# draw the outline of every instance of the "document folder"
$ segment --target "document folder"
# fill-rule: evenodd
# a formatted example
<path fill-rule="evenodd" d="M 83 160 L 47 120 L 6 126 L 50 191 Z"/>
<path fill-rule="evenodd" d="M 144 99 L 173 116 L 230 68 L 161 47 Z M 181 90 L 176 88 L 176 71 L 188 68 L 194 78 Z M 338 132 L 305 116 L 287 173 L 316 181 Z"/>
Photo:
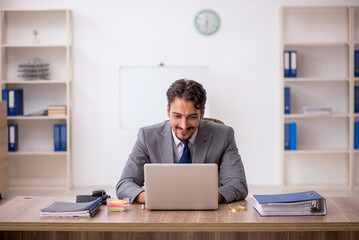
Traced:
<path fill-rule="evenodd" d="M 305 192 L 301 192 L 283 194 L 265 195 L 253 195 L 253 199 L 255 200 L 254 209 L 262 216 L 314 216 L 325 215 L 327 214 L 327 210 L 325 198 L 320 195 L 314 191 L 309 191 Z"/>

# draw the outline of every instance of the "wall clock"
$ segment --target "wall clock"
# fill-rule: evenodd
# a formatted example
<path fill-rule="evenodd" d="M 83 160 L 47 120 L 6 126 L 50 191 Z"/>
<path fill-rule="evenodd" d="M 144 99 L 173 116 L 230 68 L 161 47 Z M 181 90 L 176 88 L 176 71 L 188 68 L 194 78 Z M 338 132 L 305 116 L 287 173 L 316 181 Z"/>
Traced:
<path fill-rule="evenodd" d="M 199 33 L 206 35 L 210 35 L 215 33 L 219 28 L 220 24 L 220 20 L 218 14 L 212 10 L 206 9 L 201 11 L 195 16 L 195 20 L 194 23 L 196 28 Z"/>

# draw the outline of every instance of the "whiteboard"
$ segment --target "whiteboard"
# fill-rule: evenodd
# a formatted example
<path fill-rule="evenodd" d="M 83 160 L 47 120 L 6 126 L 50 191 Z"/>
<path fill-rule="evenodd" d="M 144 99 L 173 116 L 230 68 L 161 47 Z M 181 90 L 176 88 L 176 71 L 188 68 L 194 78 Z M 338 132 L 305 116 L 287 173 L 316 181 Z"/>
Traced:
<path fill-rule="evenodd" d="M 206 90 L 207 96 L 205 115 L 209 118 L 208 83 L 208 67 L 120 67 L 120 128 L 139 128 L 161 122 L 168 119 L 167 112 L 167 100 L 166 93 L 171 84 L 176 80 L 184 78 L 197 81 L 197 82 L 201 83 Z"/>

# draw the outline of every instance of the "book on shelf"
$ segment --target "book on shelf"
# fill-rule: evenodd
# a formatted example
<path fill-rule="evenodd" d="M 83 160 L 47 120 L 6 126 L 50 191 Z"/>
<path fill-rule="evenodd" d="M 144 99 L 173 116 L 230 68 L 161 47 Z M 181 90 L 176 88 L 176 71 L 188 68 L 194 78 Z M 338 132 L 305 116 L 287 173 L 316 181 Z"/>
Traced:
<path fill-rule="evenodd" d="M 326 199 L 315 191 L 307 191 L 305 192 L 288 193 L 282 194 L 260 195 L 252 195 L 255 202 L 254 205 L 255 210 L 262 216 L 314 216 L 327 215 Z"/>
<path fill-rule="evenodd" d="M 18 126 L 15 124 L 9 124 L 8 127 L 8 151 L 10 152 L 14 152 L 18 150 Z"/>
<path fill-rule="evenodd" d="M 354 124 L 354 149 L 359 149 L 359 122 L 357 121 L 355 121 Z"/>
<path fill-rule="evenodd" d="M 298 54 L 296 50 L 285 50 L 284 53 L 284 77 L 287 78 L 296 78 L 297 76 L 298 57 Z"/>
<path fill-rule="evenodd" d="M 355 77 L 359 77 L 359 50 L 355 50 L 354 55 L 354 75 Z"/>
<path fill-rule="evenodd" d="M 291 109 L 290 108 L 290 87 L 285 87 L 284 90 L 284 113 L 286 114 L 290 114 L 291 110 L 290 112 Z"/>
<path fill-rule="evenodd" d="M 302 107 L 303 114 L 308 115 L 330 115 L 331 113 L 331 107 L 319 106 L 306 106 Z"/>
<path fill-rule="evenodd" d="M 100 210 L 102 198 L 100 197 L 95 200 L 90 202 L 75 203 L 71 202 L 55 202 L 46 208 L 41 209 L 40 214 L 41 216 L 48 217 L 92 217 Z"/>
<path fill-rule="evenodd" d="M 285 134 L 284 138 L 285 146 L 284 145 L 285 150 L 297 150 L 297 126 L 296 122 L 293 122 L 289 123 L 285 123 L 285 130 L 284 134 Z"/>
<path fill-rule="evenodd" d="M 54 124 L 54 151 L 67 151 L 67 129 L 66 124 Z"/>
<path fill-rule="evenodd" d="M 7 115 L 10 116 L 16 116 L 23 115 L 23 89 L 3 89 L 2 92 L 2 100 L 7 101 Z"/>
<path fill-rule="evenodd" d="M 48 115 L 49 116 L 66 116 L 66 105 L 51 105 L 49 106 L 48 107 L 48 111 L 47 109 Z"/>

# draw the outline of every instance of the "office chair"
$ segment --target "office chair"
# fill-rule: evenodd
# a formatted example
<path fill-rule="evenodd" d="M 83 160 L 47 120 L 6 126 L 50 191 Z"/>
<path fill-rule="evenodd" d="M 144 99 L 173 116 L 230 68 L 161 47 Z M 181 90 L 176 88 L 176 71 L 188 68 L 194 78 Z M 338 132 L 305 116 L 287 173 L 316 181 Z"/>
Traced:
<path fill-rule="evenodd" d="M 206 117 L 202 118 L 202 120 L 207 121 L 209 121 L 224 125 L 225 125 L 223 122 L 217 119 L 213 118 L 204 118 Z M 168 122 L 170 120 L 165 120 L 165 122 Z"/>

